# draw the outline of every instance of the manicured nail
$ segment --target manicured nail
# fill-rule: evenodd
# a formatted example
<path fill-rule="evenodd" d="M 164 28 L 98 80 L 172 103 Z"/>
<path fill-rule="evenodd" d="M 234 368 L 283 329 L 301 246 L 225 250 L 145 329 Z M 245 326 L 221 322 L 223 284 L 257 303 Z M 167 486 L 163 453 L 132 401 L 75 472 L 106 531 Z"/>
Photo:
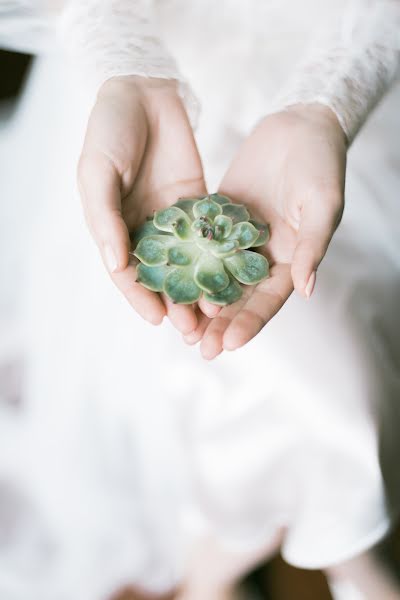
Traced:
<path fill-rule="evenodd" d="M 305 288 L 305 294 L 308 300 L 310 298 L 313 292 L 316 280 L 316 273 L 317 272 L 313 271 L 310 276 L 307 284 Z"/>
<path fill-rule="evenodd" d="M 114 252 L 112 248 L 108 243 L 104 247 L 104 257 L 107 268 L 108 269 L 110 273 L 114 273 L 117 269 L 117 261 Z"/>
<path fill-rule="evenodd" d="M 197 343 L 200 339 L 200 337 L 196 331 L 195 329 L 194 331 L 188 334 L 184 335 L 183 336 L 184 341 L 189 345 L 193 345 Z"/>

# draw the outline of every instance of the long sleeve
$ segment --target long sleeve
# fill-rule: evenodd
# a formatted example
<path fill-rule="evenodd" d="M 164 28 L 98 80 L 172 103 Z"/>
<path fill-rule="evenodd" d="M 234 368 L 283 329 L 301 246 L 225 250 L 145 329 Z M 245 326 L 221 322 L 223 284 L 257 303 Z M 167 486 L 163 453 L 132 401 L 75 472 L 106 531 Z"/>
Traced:
<path fill-rule="evenodd" d="M 174 60 L 159 37 L 153 16 L 153 8 L 151 0 L 69 0 L 65 6 L 59 21 L 59 32 L 64 48 L 73 59 L 86 85 L 97 91 L 101 84 L 111 77 L 130 75 L 174 79 L 179 82 L 179 92 L 184 102 L 191 121 L 195 121 L 197 114 L 197 102 L 188 85 L 183 79 Z"/>
<path fill-rule="evenodd" d="M 356 0 L 349 3 L 347 8 L 338 21 L 330 25 L 318 35 L 311 45 L 306 57 L 274 103 L 274 110 L 300 103 L 320 103 L 328 106 L 334 111 L 349 141 L 352 141 L 372 110 L 399 74 L 400 70 L 400 0 Z"/>

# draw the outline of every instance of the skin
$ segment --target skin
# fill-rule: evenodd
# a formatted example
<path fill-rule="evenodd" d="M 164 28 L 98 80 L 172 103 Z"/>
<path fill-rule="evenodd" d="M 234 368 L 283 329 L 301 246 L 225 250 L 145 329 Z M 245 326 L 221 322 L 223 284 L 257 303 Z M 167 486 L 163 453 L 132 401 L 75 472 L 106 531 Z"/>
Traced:
<path fill-rule="evenodd" d="M 134 309 L 145 319 L 155 325 L 160 324 L 166 314 L 181 333 L 188 334 L 196 328 L 198 323 L 196 307 L 175 305 L 166 298 L 148 290 L 136 282 L 136 262 L 129 254 L 130 248 L 129 232 L 133 231 L 154 211 L 172 204 L 179 197 L 206 194 L 202 165 L 187 116 L 176 89 L 176 83 L 172 81 L 134 77 L 122 77 L 108 80 L 100 90 L 89 120 L 86 135 L 78 169 L 78 180 L 86 221 L 112 279 Z M 212 316 L 218 311 L 202 302 L 206 313 Z"/>
<path fill-rule="evenodd" d="M 253 215 L 270 225 L 271 238 L 266 247 L 260 249 L 269 260 L 271 266 L 270 277 L 257 285 L 245 287 L 243 298 L 236 303 L 221 310 L 216 318 L 200 317 L 197 329 L 184 339 L 190 344 L 200 341 L 203 358 L 212 359 L 224 350 L 235 350 L 250 341 L 280 309 L 295 288 L 304 298 L 309 298 L 315 285 L 316 272 L 343 214 L 347 140 L 335 116 L 329 109 L 319 105 L 302 106 L 295 106 L 285 111 L 264 118 L 245 141 L 230 166 L 220 186 L 220 191 L 236 201 L 245 203 Z"/>
<path fill-rule="evenodd" d="M 310 297 L 315 284 L 315 275 L 343 213 L 347 141 L 333 111 L 321 105 L 294 106 L 282 112 L 264 118 L 245 141 L 224 177 L 219 191 L 248 206 L 255 217 L 270 224 L 271 240 L 263 251 L 271 263 L 271 276 L 256 286 L 246 287 L 243 298 L 234 305 L 220 309 L 203 301 L 195 306 L 178 306 L 136 283 L 136 265 L 129 255 L 130 247 L 129 233 L 137 228 L 152 211 L 172 204 L 179 197 L 197 196 L 207 193 L 201 161 L 187 116 L 173 81 L 135 77 L 112 78 L 102 86 L 90 117 L 78 171 L 78 179 L 86 220 L 111 278 L 133 307 L 143 318 L 156 325 L 167 315 L 189 345 L 200 341 L 203 358 L 212 359 L 223 351 L 239 348 L 252 339 L 280 309 L 295 288 L 305 298 Z M 399 598 L 398 586 L 384 572 L 373 579 L 367 577 L 374 567 L 370 553 L 327 572 L 328 577 L 343 577 L 355 581 L 368 597 Z M 232 572 L 231 580 L 215 588 L 218 600 L 234 598 L 235 576 Z M 118 597 L 134 600 L 156 598 L 131 589 Z M 186 588 L 180 598 L 195 598 Z"/>
<path fill-rule="evenodd" d="M 179 197 L 207 194 L 201 161 L 189 122 L 174 81 L 133 77 L 114 78 L 103 84 L 90 117 L 78 171 L 78 179 L 86 220 L 111 278 L 133 307 L 143 318 L 156 325 L 167 315 L 189 345 L 200 342 L 203 358 L 212 359 L 225 350 L 235 350 L 250 341 L 279 310 L 295 288 L 304 297 L 310 297 L 315 283 L 316 270 L 325 253 L 343 212 L 347 141 L 333 111 L 321 105 L 296 106 L 263 119 L 243 144 L 223 179 L 219 191 L 248 206 L 255 217 L 270 224 L 271 239 L 264 251 L 271 264 L 270 277 L 256 286 L 246 286 L 243 298 L 233 305 L 221 309 L 202 300 L 195 306 L 175 305 L 166 298 L 148 290 L 136 282 L 136 262 L 130 255 L 129 233 L 138 227 L 153 211 L 170 205 Z"/>

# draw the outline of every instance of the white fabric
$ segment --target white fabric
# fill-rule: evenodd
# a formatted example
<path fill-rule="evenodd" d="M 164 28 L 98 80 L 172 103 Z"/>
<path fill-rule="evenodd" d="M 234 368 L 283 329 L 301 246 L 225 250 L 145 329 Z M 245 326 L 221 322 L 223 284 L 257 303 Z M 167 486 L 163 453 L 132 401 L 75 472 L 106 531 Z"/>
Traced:
<path fill-rule="evenodd" d="M 49 10 L 59 4 L 56 2 L 47 2 L 47 0 L 0 0 L 0 48 L 13 49 L 20 52 L 35 53 L 49 51 L 54 45 L 57 11 Z"/>
<path fill-rule="evenodd" d="M 241 351 L 223 355 L 210 365 L 201 360 L 196 349 L 188 349 L 168 324 L 155 329 L 140 320 L 110 283 L 83 224 L 74 181 L 74 170 L 90 102 L 80 100 L 60 57 L 38 64 L 6 142 L 17 165 L 29 160 L 38 214 L 28 256 L 24 250 L 21 262 L 29 262 L 29 278 L 24 283 L 29 365 L 26 386 L 27 411 L 20 417 L 5 412 L 0 421 L 0 469 L 4 492 L 0 523 L 0 596 L 10 600 L 99 600 L 121 584 L 132 582 L 156 590 L 166 590 L 181 578 L 187 538 L 210 528 L 227 547 L 254 550 L 283 526 L 287 529 L 282 553 L 292 564 L 325 568 L 370 547 L 385 534 L 398 507 L 400 485 L 397 458 L 400 450 L 399 377 L 400 336 L 398 314 L 400 233 L 398 195 L 399 184 L 398 111 L 400 92 L 396 87 L 378 109 L 352 149 L 349 162 L 346 214 L 342 225 L 320 270 L 315 296 L 308 304 L 294 295 L 281 312 L 255 340 Z M 228 12 L 224 3 L 207 3 L 161 3 L 156 17 L 167 46 L 189 76 L 204 109 L 197 136 L 212 190 L 244 134 L 265 111 L 294 70 L 326 3 L 309 2 L 297 14 L 294 3 L 254 3 L 254 14 L 239 1 Z M 23 182 L 14 175 L 10 186 L 16 198 L 24 193 Z M 302 11 L 314 8 L 312 25 Z M 14 233 L 8 230 L 8 248 L 14 248 Z M 2 185 L 7 185 L 8 172 L 2 172 Z"/>
<path fill-rule="evenodd" d="M 280 94 L 277 100 L 277 109 L 283 105 L 317 102 L 327 105 L 335 112 L 349 141 L 353 140 L 366 118 L 392 82 L 398 77 L 400 64 L 400 2 L 396 0 L 358 0 L 347 4 L 336 24 L 331 22 L 327 23 L 318 34 L 304 60 Z"/>
<path fill-rule="evenodd" d="M 82 82 L 96 92 L 102 83 L 111 77 L 132 74 L 175 79 L 179 81 L 179 90 L 193 125 L 197 122 L 198 105 L 190 88 L 177 67 L 175 60 L 162 41 L 158 18 L 163 11 L 180 18 L 180 13 L 207 12 L 207 18 L 218 37 L 221 32 L 211 24 L 217 21 L 215 13 L 222 11 L 225 27 L 231 18 L 227 11 L 238 12 L 238 1 L 211 7 L 211 13 L 203 0 L 192 0 L 189 7 L 181 0 L 68 0 L 52 3 L 41 0 L 35 3 L 28 0 L 0 0 L 0 43 L 36 51 L 46 48 L 45 42 L 56 26 L 65 50 L 73 57 Z M 399 73 L 400 55 L 400 0 L 342 0 L 336 4 L 336 13 L 326 4 L 308 0 L 299 9 L 294 2 L 288 3 L 288 17 L 318 23 L 317 34 L 311 35 L 308 54 L 295 71 L 287 86 L 279 94 L 270 108 L 278 110 L 292 104 L 320 102 L 330 107 L 336 114 L 350 142 L 354 137 L 373 108 Z M 275 1 L 250 0 L 240 23 L 241 29 L 250 21 L 252 29 L 262 26 L 262 43 L 266 44 L 270 22 L 278 11 Z M 186 37 L 184 30 L 176 30 L 176 38 Z M 318 21 L 316 11 L 321 17 L 321 6 L 326 15 Z M 206 36 L 199 36 L 205 42 Z"/>
<path fill-rule="evenodd" d="M 174 79 L 179 82 L 179 91 L 188 111 L 189 116 L 195 124 L 197 109 L 197 103 L 190 89 L 180 74 L 174 59 L 165 47 L 158 35 L 153 16 L 152 4 L 147 0 L 113 0 L 109 1 L 89 0 L 69 0 L 62 12 L 59 25 L 60 36 L 65 48 L 74 60 L 74 64 L 79 64 L 86 85 L 92 86 L 96 92 L 104 81 L 114 76 L 136 75 Z"/>
<path fill-rule="evenodd" d="M 350 582 L 345 580 L 329 580 L 329 587 L 333 600 L 365 600 L 365 596 Z"/>

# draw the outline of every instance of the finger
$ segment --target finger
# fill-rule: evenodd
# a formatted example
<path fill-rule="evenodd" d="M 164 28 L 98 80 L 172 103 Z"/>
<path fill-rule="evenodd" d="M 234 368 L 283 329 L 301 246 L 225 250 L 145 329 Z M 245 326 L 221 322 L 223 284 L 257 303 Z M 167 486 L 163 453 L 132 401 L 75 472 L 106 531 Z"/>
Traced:
<path fill-rule="evenodd" d="M 242 308 L 231 321 L 223 336 L 222 345 L 225 350 L 234 350 L 244 345 L 256 336 L 259 332 L 280 309 L 291 294 L 293 287 L 289 265 L 281 264 L 272 267 L 269 278 L 261 282 L 253 289 L 246 302 Z"/>
<path fill-rule="evenodd" d="M 162 192 L 163 202 L 172 203 L 183 197 L 194 197 L 203 195 L 207 193 L 202 171 L 201 165 L 192 132 L 187 131 L 182 144 L 186 149 L 185 160 L 188 161 L 188 155 L 192 156 L 195 164 L 186 170 L 187 177 L 182 177 L 163 187 L 159 192 Z M 164 304 L 167 310 L 167 314 L 173 326 L 184 335 L 188 335 L 196 329 L 198 321 L 194 305 L 181 305 L 173 303 L 166 295 L 163 295 Z"/>
<path fill-rule="evenodd" d="M 203 357 L 208 360 L 211 360 L 220 354 L 223 349 L 223 337 L 226 330 L 234 318 L 240 311 L 246 303 L 246 300 L 248 291 L 244 290 L 243 296 L 240 300 L 229 306 L 224 307 L 220 312 L 218 316 L 211 320 L 203 336 L 201 344 L 201 352 Z"/>
<path fill-rule="evenodd" d="M 129 234 L 121 214 L 121 206 L 118 174 L 106 158 L 83 155 L 80 162 L 79 171 L 79 182 L 85 215 L 89 228 L 99 249 L 106 267 L 114 282 L 133 307 L 143 318 L 154 324 L 160 324 L 166 313 L 165 308 L 159 297 L 136 282 L 136 269 L 133 264 L 129 265 L 129 255 L 130 243 Z"/>
<path fill-rule="evenodd" d="M 163 297 L 164 303 L 167 310 L 167 314 L 173 326 L 181 333 L 185 336 L 195 331 L 198 324 L 198 317 L 196 313 L 195 305 L 181 305 L 174 303 L 164 294 Z M 175 202 L 178 198 L 194 196 L 200 196 L 207 193 L 202 176 L 200 179 L 191 179 L 181 180 L 168 187 L 166 190 L 164 187 L 164 198 L 170 197 L 172 202 Z"/>
<path fill-rule="evenodd" d="M 154 325 L 160 325 L 166 313 L 166 309 L 159 295 L 147 289 L 140 284 L 136 282 L 136 266 L 130 263 L 123 271 L 112 273 L 111 277 L 115 284 L 138 314 L 144 319 Z"/>
<path fill-rule="evenodd" d="M 203 314 L 210 318 L 215 318 L 213 317 L 217 316 L 221 309 L 221 307 L 217 305 L 211 303 L 205 300 L 202 296 L 198 302 L 198 305 Z"/>
<path fill-rule="evenodd" d="M 223 342 L 222 344 L 223 335 L 230 322 L 229 318 L 221 315 L 212 320 L 210 326 L 209 325 L 210 330 L 207 330 L 207 335 L 203 337 L 200 349 L 203 358 L 207 360 L 212 360 L 218 356 L 223 350 Z"/>
<path fill-rule="evenodd" d="M 167 313 L 167 315 L 173 326 L 184 335 L 190 334 L 197 326 L 197 318 L 194 307 L 193 305 L 181 305 L 174 303 L 164 294 L 162 296 Z"/>
<path fill-rule="evenodd" d="M 130 243 L 129 234 L 121 213 L 120 178 L 115 168 L 107 158 L 101 155 L 87 155 L 83 154 L 80 160 L 78 174 L 78 180 L 81 193 L 85 217 L 90 231 L 101 253 L 104 262 L 109 272 L 113 273 L 124 270 L 128 266 Z"/>
<path fill-rule="evenodd" d="M 154 192 L 153 197 L 155 204 L 168 205 L 174 203 L 180 198 L 201 196 L 207 193 L 201 161 L 193 134 L 186 113 L 180 103 L 173 101 L 169 107 L 169 118 L 162 121 L 159 126 L 156 139 L 152 140 L 148 151 L 152 159 L 151 167 L 154 171 L 159 173 L 159 178 L 163 183 Z M 163 297 L 169 318 L 172 324 L 184 335 L 190 334 L 197 326 L 197 318 L 194 306 L 174 304 L 164 295 Z M 155 145 L 154 152 L 151 144 Z M 171 147 L 175 149 L 171 154 Z"/>
<path fill-rule="evenodd" d="M 201 196 L 207 193 L 202 164 L 192 129 L 185 110 L 181 102 L 177 102 L 175 97 L 164 97 L 163 102 L 163 111 L 168 114 L 168 118 L 158 119 L 157 127 L 149 138 L 146 150 L 146 159 L 139 175 L 139 186 L 138 191 L 139 195 L 146 196 L 149 190 L 149 180 L 154 182 L 151 188 L 151 197 L 155 206 L 167 206 L 175 202 L 180 198 Z M 143 188 L 143 194 L 140 193 Z"/>
<path fill-rule="evenodd" d="M 327 250 L 329 244 L 342 216 L 343 208 L 343 194 L 339 191 L 325 193 L 326 197 L 316 196 L 302 207 L 299 227 L 297 244 L 293 256 L 291 273 L 295 289 L 302 295 L 308 298 L 312 293 L 316 277 L 316 271 Z"/>
<path fill-rule="evenodd" d="M 192 332 L 188 334 L 183 336 L 185 342 L 189 345 L 194 345 L 198 343 L 202 338 L 205 331 L 211 320 L 198 309 L 197 319 L 198 321 L 197 326 Z"/>

